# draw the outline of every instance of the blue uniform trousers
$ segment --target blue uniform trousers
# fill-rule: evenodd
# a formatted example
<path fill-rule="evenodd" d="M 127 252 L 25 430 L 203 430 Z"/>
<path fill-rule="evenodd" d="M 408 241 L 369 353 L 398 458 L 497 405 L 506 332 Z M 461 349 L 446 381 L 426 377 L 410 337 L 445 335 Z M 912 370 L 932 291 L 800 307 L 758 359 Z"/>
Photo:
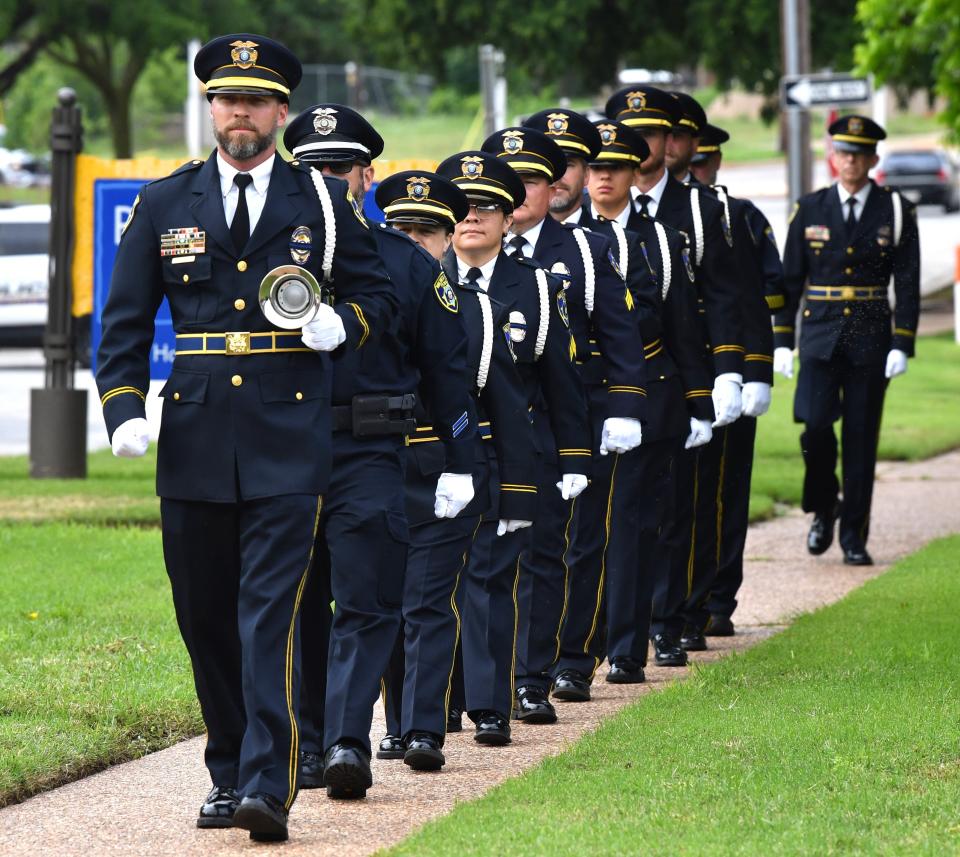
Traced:
<path fill-rule="evenodd" d="M 316 495 L 292 494 L 232 503 L 216 503 L 161 499 L 164 556 L 171 585 L 178 624 L 192 662 L 195 684 L 208 735 L 204 759 L 214 785 L 237 788 L 243 794 L 266 792 L 290 807 L 296 795 L 299 742 L 298 720 L 300 649 L 298 614 L 309 568 L 321 502 Z"/>

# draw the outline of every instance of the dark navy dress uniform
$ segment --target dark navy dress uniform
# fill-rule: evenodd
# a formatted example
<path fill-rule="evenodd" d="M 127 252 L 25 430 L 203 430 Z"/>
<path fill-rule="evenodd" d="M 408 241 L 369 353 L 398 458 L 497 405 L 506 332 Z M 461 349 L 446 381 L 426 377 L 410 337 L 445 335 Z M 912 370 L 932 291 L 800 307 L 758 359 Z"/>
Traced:
<path fill-rule="evenodd" d="M 801 197 L 791 218 L 784 256 L 786 305 L 775 317 L 775 346 L 794 348 L 796 312 L 801 305 L 800 368 L 794 407 L 795 420 L 806 424 L 801 440 L 806 467 L 803 495 L 803 510 L 831 516 L 840 488 L 836 475 L 837 443 L 832 424 L 842 417 L 843 499 L 840 515 L 840 545 L 846 550 L 863 550 L 867 540 L 879 428 L 886 385 L 885 359 L 891 348 L 913 356 L 919 312 L 919 242 L 915 208 L 895 192 L 871 182 L 866 201 L 852 231 L 848 231 L 836 185 Z M 892 310 L 888 298 L 888 285 L 892 276 L 897 305 Z"/>
<path fill-rule="evenodd" d="M 273 331 L 258 307 L 259 282 L 275 265 L 290 264 L 292 232 L 304 226 L 321 245 L 327 227 L 308 169 L 275 158 L 263 211 L 245 246 L 236 249 L 226 223 L 216 155 L 194 162 L 142 190 L 121 240 L 103 321 L 97 377 L 108 433 L 130 418 L 143 417 L 155 313 L 164 297 L 169 302 L 178 348 L 170 378 L 161 392 L 164 402 L 157 465 L 165 557 L 181 632 L 189 651 L 208 736 L 205 759 L 215 785 L 272 795 L 289 809 L 296 792 L 298 743 L 299 611 L 323 495 L 329 484 L 332 374 L 330 357 L 304 347 L 297 332 Z M 327 181 L 338 236 L 332 271 L 337 287 L 337 307 L 347 334 L 343 350 L 370 349 L 395 314 L 396 297 L 368 229 L 359 220 L 341 181 Z M 321 252 L 302 264 L 320 278 Z"/>

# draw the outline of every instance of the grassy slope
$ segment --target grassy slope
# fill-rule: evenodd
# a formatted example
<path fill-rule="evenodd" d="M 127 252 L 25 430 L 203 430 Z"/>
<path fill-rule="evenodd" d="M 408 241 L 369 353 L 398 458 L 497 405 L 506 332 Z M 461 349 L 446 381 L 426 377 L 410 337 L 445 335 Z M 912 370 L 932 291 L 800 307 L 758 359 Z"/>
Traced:
<path fill-rule="evenodd" d="M 692 679 L 637 702 L 566 752 L 429 825 L 390 854 L 470 855 L 507 853 L 691 855 L 960 854 L 960 828 L 955 811 L 960 799 L 960 649 L 956 644 L 955 605 L 960 597 L 960 536 L 935 543 L 833 606 L 801 618 L 790 630 L 744 654 L 698 670 Z"/>

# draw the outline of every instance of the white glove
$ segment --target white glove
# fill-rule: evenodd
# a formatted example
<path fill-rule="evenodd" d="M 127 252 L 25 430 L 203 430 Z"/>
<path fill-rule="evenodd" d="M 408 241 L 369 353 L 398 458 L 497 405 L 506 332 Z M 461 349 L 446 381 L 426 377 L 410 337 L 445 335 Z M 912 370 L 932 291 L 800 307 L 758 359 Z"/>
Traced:
<path fill-rule="evenodd" d="M 887 356 L 885 375 L 887 379 L 891 379 L 906 372 L 908 367 L 908 359 L 907 355 L 904 351 L 897 349 L 892 349 Z"/>
<path fill-rule="evenodd" d="M 692 417 L 690 419 L 690 427 L 691 431 L 685 443 L 685 449 L 689 449 L 706 445 L 712 438 L 712 426 L 710 420 L 702 420 Z"/>
<path fill-rule="evenodd" d="M 741 413 L 741 392 L 742 376 L 737 373 L 724 373 L 716 377 L 712 397 L 716 417 L 712 427 L 722 427 L 732 423 L 738 419 Z"/>
<path fill-rule="evenodd" d="M 325 304 L 321 304 L 318 308 L 317 316 L 302 328 L 302 341 L 308 347 L 317 351 L 332 351 L 345 341 L 346 335 L 343 323 L 340 317 L 333 308 Z"/>
<path fill-rule="evenodd" d="M 467 506 L 474 496 L 473 478 L 471 474 L 458 474 L 445 472 L 440 474 L 437 484 L 435 495 L 435 517 L 440 518 L 454 518 Z"/>
<path fill-rule="evenodd" d="M 774 349 L 773 362 L 774 370 L 789 380 L 793 378 L 793 350 L 786 347 L 778 347 Z"/>
<path fill-rule="evenodd" d="M 632 450 L 641 444 L 642 434 L 642 427 L 639 420 L 631 418 L 623 418 L 609 417 L 603 422 L 600 455 L 606 455 L 610 453 L 622 453 Z"/>
<path fill-rule="evenodd" d="M 771 385 L 764 382 L 748 382 L 743 385 L 741 398 L 742 404 L 742 415 L 750 417 L 760 417 L 768 411 L 771 403 Z"/>
<path fill-rule="evenodd" d="M 588 486 L 588 480 L 587 476 L 580 474 L 563 474 L 562 481 L 556 484 L 564 500 L 569 500 L 577 497 Z"/>
<path fill-rule="evenodd" d="M 501 519 L 498 524 L 497 533 L 497 537 L 502 536 L 507 533 L 511 533 L 519 529 L 531 527 L 533 523 L 532 521 L 507 519 Z"/>
<path fill-rule="evenodd" d="M 134 458 L 143 456 L 147 452 L 149 437 L 149 429 L 147 420 L 143 418 L 133 418 L 122 423 L 114 431 L 111 442 L 114 457 Z"/>

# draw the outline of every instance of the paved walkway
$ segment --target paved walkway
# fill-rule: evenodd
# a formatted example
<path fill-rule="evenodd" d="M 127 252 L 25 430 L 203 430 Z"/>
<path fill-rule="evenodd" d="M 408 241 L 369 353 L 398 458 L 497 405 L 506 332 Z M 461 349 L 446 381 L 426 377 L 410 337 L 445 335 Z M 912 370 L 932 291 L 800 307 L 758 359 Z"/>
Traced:
<path fill-rule="evenodd" d="M 202 739 L 195 739 L 0 810 L 0 855 L 107 857 L 111 855 L 203 855 L 209 857 L 247 853 L 266 846 L 251 843 L 243 831 L 199 831 L 193 826 L 197 809 L 210 784 L 202 762 Z M 869 569 L 843 566 L 837 546 L 820 559 L 808 556 L 803 546 L 808 519 L 797 511 L 750 529 L 744 583 L 738 615 L 738 637 L 714 643 L 714 650 L 695 657 L 697 663 L 752 645 L 784 627 L 794 616 L 831 603 L 934 538 L 960 531 L 960 450 L 917 464 L 883 463 L 878 469 L 870 547 L 877 565 Z M 481 750 L 466 732 L 450 737 L 446 749 L 448 764 L 441 774 L 413 773 L 400 762 L 374 762 L 375 785 L 363 802 L 333 802 L 321 791 L 302 791 L 291 817 L 291 840 L 283 846 L 283 855 L 367 855 L 399 841 L 424 821 L 449 811 L 456 802 L 475 798 L 494 785 L 529 768 L 546 755 L 555 754 L 630 701 L 682 677 L 687 670 L 650 669 L 645 686 L 611 686 L 598 679 L 592 704 L 559 704 L 560 724 L 547 727 L 516 726 L 511 747 Z M 372 736 L 376 741 L 382 734 L 382 719 L 378 710 Z"/>

